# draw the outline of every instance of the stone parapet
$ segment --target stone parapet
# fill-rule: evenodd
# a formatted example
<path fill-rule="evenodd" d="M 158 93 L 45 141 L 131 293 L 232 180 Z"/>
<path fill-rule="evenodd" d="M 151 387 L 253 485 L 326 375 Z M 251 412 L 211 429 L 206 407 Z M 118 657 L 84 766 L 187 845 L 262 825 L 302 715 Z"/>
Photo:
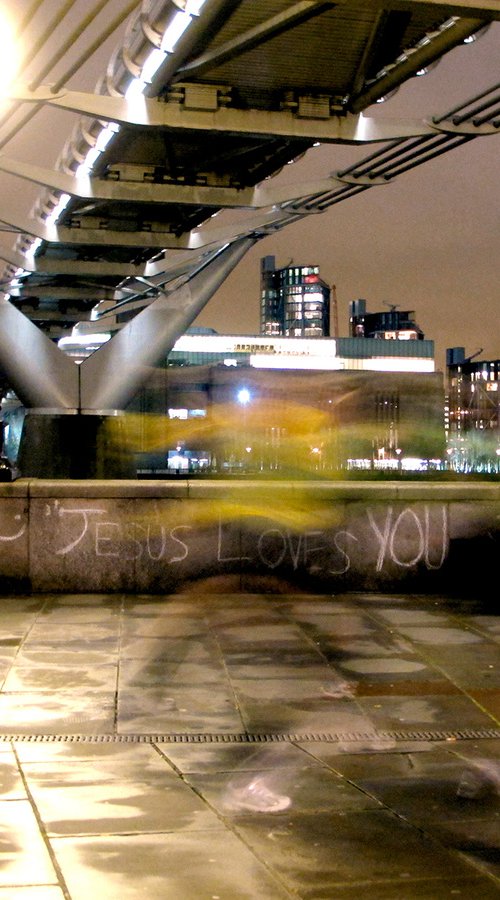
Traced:
<path fill-rule="evenodd" d="M 394 482 L 186 480 L 174 481 L 21 479 L 0 486 L 0 592 L 67 592 L 180 593 L 197 591 L 287 592 L 400 591 L 469 593 L 496 584 L 500 543 L 500 482 Z"/>

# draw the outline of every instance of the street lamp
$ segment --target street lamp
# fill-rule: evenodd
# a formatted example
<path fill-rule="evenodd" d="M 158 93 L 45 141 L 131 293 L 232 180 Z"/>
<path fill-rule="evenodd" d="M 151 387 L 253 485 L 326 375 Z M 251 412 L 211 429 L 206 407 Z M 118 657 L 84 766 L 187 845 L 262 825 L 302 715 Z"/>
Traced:
<path fill-rule="evenodd" d="M 251 397 L 249 390 L 246 388 L 242 388 L 238 391 L 237 398 L 238 402 L 245 407 L 250 401 Z"/>
<path fill-rule="evenodd" d="M 247 461 L 249 458 L 249 454 L 252 448 L 248 446 L 247 423 L 246 409 L 251 399 L 250 391 L 245 387 L 238 389 L 237 398 L 238 402 L 242 408 L 243 412 L 242 413 L 243 418 L 242 427 L 242 440 L 245 453 L 242 454 L 240 465 L 246 470 L 248 465 Z M 241 449 L 238 454 L 241 455 Z"/>

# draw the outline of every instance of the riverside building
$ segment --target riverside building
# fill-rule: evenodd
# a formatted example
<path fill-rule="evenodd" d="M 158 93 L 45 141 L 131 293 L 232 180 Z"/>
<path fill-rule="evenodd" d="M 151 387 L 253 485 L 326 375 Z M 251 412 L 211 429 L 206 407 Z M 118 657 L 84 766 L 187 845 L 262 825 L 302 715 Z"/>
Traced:
<path fill-rule="evenodd" d="M 330 288 L 320 277 L 318 265 L 299 266 L 290 264 L 277 270 L 274 255 L 261 258 L 261 317 L 260 328 L 261 334 L 274 337 L 281 336 L 297 338 L 308 338 L 327 337 L 330 333 Z"/>
<path fill-rule="evenodd" d="M 155 368 L 128 408 L 130 420 L 139 424 L 134 433 L 138 475 L 144 477 L 161 477 L 172 474 L 205 473 L 220 474 L 331 475 L 352 470 L 422 470 L 441 467 L 444 456 L 444 390 L 442 373 L 435 372 L 434 345 L 418 328 L 418 339 L 394 336 L 392 323 L 387 335 L 378 327 L 376 336 L 302 337 L 269 334 L 251 335 L 225 335 L 206 328 L 192 328 L 180 337 L 162 364 Z M 78 324 L 70 337 L 60 340 L 58 345 L 79 362 L 110 336 L 98 330 L 98 322 Z"/>
<path fill-rule="evenodd" d="M 173 445 L 158 451 L 144 446 L 138 460 L 140 475 L 207 471 L 222 474 L 331 474 L 352 470 L 380 470 L 411 471 L 442 467 L 444 456 L 444 393 L 442 373 L 435 372 L 433 340 L 377 337 L 296 338 L 267 335 L 220 335 L 211 329 L 192 329 L 178 340 L 161 369 L 156 369 L 134 407 L 157 417 L 165 416 L 165 442 Z"/>
<path fill-rule="evenodd" d="M 475 358 L 478 354 L 466 357 L 464 347 L 455 347 L 447 350 L 446 405 L 445 425 L 448 463 L 450 469 L 460 472 L 475 472 L 500 473 L 500 360 L 479 360 Z"/>

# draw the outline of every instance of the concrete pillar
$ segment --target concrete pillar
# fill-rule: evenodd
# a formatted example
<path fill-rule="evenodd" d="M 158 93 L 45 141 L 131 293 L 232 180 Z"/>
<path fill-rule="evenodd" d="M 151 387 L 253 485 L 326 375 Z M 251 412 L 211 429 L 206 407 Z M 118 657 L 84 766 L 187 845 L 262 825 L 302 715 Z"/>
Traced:
<path fill-rule="evenodd" d="M 55 479 L 61 478 L 80 479 L 136 478 L 136 471 L 134 461 L 127 448 L 124 415 L 113 418 L 107 416 L 57 413 L 46 414 L 28 410 L 24 422 L 18 460 L 18 467 L 22 476 Z"/>

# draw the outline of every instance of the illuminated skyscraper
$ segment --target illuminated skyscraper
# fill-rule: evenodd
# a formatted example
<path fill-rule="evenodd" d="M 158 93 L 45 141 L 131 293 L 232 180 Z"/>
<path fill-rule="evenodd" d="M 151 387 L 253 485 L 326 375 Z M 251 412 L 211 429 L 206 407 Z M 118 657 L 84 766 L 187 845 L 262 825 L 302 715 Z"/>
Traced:
<path fill-rule="evenodd" d="M 326 337 L 330 336 L 330 288 L 319 276 L 319 266 L 300 266 L 290 265 L 276 270 L 274 256 L 266 256 L 261 259 L 261 334 L 271 336 L 300 337 L 305 338 Z"/>

